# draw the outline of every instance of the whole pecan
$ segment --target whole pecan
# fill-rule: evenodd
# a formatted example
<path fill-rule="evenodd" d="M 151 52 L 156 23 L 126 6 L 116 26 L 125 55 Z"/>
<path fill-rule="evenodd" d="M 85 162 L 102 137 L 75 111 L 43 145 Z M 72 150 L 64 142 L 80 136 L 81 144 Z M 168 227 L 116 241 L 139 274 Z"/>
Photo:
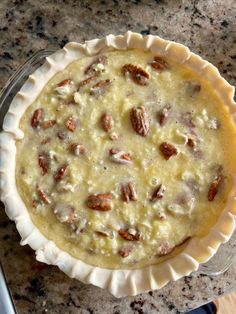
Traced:
<path fill-rule="evenodd" d="M 50 165 L 49 161 L 49 157 L 47 153 L 43 152 L 41 152 L 40 154 L 39 152 L 38 158 L 38 162 L 40 169 L 41 167 L 42 175 L 45 175 L 49 170 Z"/>
<path fill-rule="evenodd" d="M 104 70 L 100 70 L 97 66 L 99 64 L 103 64 L 101 65 L 105 66 L 107 65 L 107 61 L 108 61 L 107 57 L 102 55 L 102 56 L 97 57 L 96 59 L 91 62 L 89 66 L 85 69 L 84 73 L 86 74 L 84 75 L 89 75 L 98 74 Z"/>
<path fill-rule="evenodd" d="M 162 127 L 166 122 L 168 117 L 171 109 L 171 106 L 168 104 L 162 108 L 159 112 L 158 115 L 159 123 Z"/>
<path fill-rule="evenodd" d="M 38 127 L 42 119 L 44 111 L 43 108 L 38 108 L 40 109 L 36 109 L 34 112 L 31 120 L 31 125 L 33 129 L 34 127 L 34 129 Z"/>
<path fill-rule="evenodd" d="M 77 126 L 78 121 L 77 120 L 75 117 L 71 116 L 71 118 L 70 116 L 66 122 L 66 126 L 67 128 L 70 132 L 74 132 Z"/>
<path fill-rule="evenodd" d="M 157 56 L 155 56 L 153 61 L 149 63 L 152 68 L 159 72 L 161 72 L 168 69 L 169 67 L 168 63 L 161 57 Z"/>
<path fill-rule="evenodd" d="M 69 166 L 68 164 L 64 164 L 64 165 L 58 168 L 56 174 L 54 176 L 55 181 L 59 181 L 61 180 L 67 175 Z"/>
<path fill-rule="evenodd" d="M 126 184 L 122 184 L 121 186 L 121 190 L 122 196 L 124 200 L 125 201 L 127 202 L 132 201 L 136 201 L 137 199 L 137 194 L 134 183 L 132 182 L 130 182 Z"/>
<path fill-rule="evenodd" d="M 224 178 L 222 174 L 220 173 L 219 172 L 213 181 L 210 185 L 208 192 L 208 199 L 209 201 L 213 201 L 216 195 L 217 194 L 220 187 L 223 182 Z"/>
<path fill-rule="evenodd" d="M 111 80 L 109 79 L 105 79 L 107 80 L 102 80 L 97 83 L 91 87 L 90 91 L 90 95 L 98 96 L 103 94 L 107 91 L 111 84 Z"/>
<path fill-rule="evenodd" d="M 161 143 L 163 144 L 160 144 L 159 148 L 165 159 L 167 160 L 174 155 L 177 155 L 178 153 L 178 149 L 173 145 L 169 143 L 165 142 Z"/>
<path fill-rule="evenodd" d="M 147 112 L 144 106 L 140 106 L 142 107 L 134 107 L 131 109 L 130 116 L 131 123 L 133 128 L 135 132 L 141 136 L 145 137 L 148 133 L 150 128 L 150 120 Z"/>
<path fill-rule="evenodd" d="M 150 200 L 153 202 L 154 202 L 162 198 L 163 198 L 164 193 L 166 189 L 166 187 L 164 185 L 160 184 L 154 191 L 151 196 Z"/>
<path fill-rule="evenodd" d="M 100 194 L 90 195 L 87 199 L 86 203 L 87 207 L 94 210 L 103 211 L 108 211 L 112 209 L 112 204 L 111 199 L 112 201 L 112 195 L 109 193 L 103 193 L 105 194 Z"/>
<path fill-rule="evenodd" d="M 101 123 L 102 127 L 105 132 L 109 132 L 114 126 L 114 120 L 112 115 L 105 113 L 101 116 Z"/>
<path fill-rule="evenodd" d="M 137 84 L 143 86 L 147 85 L 150 77 L 149 73 L 145 71 L 142 67 L 131 64 L 125 64 L 124 66 L 123 64 L 122 71 L 121 69 L 123 75 L 126 76 L 126 75 L 130 75 L 131 79 Z"/>
<path fill-rule="evenodd" d="M 140 234 L 137 230 L 136 234 L 132 234 L 127 231 L 123 229 L 120 229 L 118 232 L 121 237 L 125 240 L 130 241 L 136 241 L 140 240 Z"/>

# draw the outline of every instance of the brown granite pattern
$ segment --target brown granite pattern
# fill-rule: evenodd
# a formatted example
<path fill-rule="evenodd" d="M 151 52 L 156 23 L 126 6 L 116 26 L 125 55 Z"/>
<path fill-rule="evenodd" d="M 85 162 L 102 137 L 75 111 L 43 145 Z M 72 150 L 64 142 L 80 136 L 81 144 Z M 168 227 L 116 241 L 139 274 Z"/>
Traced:
<path fill-rule="evenodd" d="M 170 1 L 166 0 L 94 1 L 86 1 L 66 0 L 62 1 L 44 0 L 39 1 L 29 0 L 1 0 L 0 5 L 0 41 L 1 45 L 0 60 L 0 83 L 2 87 L 13 72 L 25 59 L 41 48 L 57 48 L 62 46 L 68 41 L 82 41 L 112 33 L 116 34 L 124 32 L 128 29 L 146 34 L 157 34 L 167 39 L 175 40 L 187 45 L 193 51 L 200 54 L 218 67 L 221 72 L 230 83 L 235 85 L 236 79 L 236 2 L 232 0 L 181 0 Z M 55 267 L 44 265 L 35 261 L 34 252 L 28 247 L 23 247 L 19 245 L 20 238 L 13 223 L 9 221 L 1 207 L 0 218 L 0 259 L 3 264 L 16 305 L 19 314 L 32 313 L 100 313 L 104 314 L 153 313 L 179 313 L 198 306 L 225 293 L 236 290 L 236 263 L 225 274 L 215 277 L 195 274 L 168 285 L 159 291 L 152 292 L 135 297 L 117 299 L 101 289 L 83 284 L 66 276 Z M 234 238 L 228 246 L 229 250 L 235 250 L 236 241 Z"/>

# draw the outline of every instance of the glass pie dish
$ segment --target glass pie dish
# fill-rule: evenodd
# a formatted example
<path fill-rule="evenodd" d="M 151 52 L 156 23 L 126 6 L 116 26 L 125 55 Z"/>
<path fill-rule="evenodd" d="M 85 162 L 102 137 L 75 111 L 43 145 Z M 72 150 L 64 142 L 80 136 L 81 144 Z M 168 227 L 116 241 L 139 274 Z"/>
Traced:
<path fill-rule="evenodd" d="M 35 54 L 20 67 L 7 83 L 4 89 L 2 90 L 0 98 L 1 113 L 0 120 L 2 126 L 4 117 L 13 99 L 16 94 L 24 84 L 30 74 L 34 73 L 34 72 L 44 61 L 46 57 L 51 55 L 54 51 L 50 50 L 43 50 Z M 201 264 L 198 270 L 199 272 L 210 275 L 216 275 L 221 273 L 225 271 L 230 265 L 233 261 L 233 256 L 232 251 L 227 249 L 228 245 L 229 244 L 225 244 L 219 249 L 213 259 L 206 264 Z M 112 293 L 117 296 L 122 296 L 128 294 L 135 294 L 152 289 L 152 287 L 146 287 L 140 290 L 139 288 L 132 289 L 128 288 L 123 294 L 119 289 L 110 287 L 111 285 L 107 279 L 106 286 Z M 102 272 L 97 274 L 92 271 L 88 276 L 88 281 L 84 280 L 86 282 L 91 282 L 100 286 L 104 286 L 96 282 L 99 276 L 101 276 Z M 57 260 L 56 264 L 64 271 L 68 274 L 67 266 L 63 262 L 63 258 L 62 261 Z M 40 254 L 38 254 L 38 259 L 49 263 L 53 258 L 53 250 L 51 250 L 51 255 L 49 259 L 40 258 Z M 174 281 L 183 275 L 176 273 L 176 277 L 174 274 L 176 270 L 171 269 Z M 222 243 L 228 240 L 229 237 L 221 234 L 221 241 Z M 199 266 L 197 262 L 192 270 L 192 271 L 196 271 Z M 127 275 L 121 272 L 121 274 L 117 274 L 117 276 L 127 277 Z M 71 277 L 77 277 L 72 271 Z M 23 239 L 22 244 L 29 243 Z M 14 213 L 12 216 L 8 214 L 10 218 L 14 218 Z M 18 229 L 21 228 L 18 221 Z M 189 269 L 185 275 L 190 273 Z M 95 281 L 93 277 L 97 277 Z M 168 281 L 164 280 L 165 284 Z M 99 44 L 96 45 L 99 47 Z M 77 278 L 82 280 L 81 278 Z"/>

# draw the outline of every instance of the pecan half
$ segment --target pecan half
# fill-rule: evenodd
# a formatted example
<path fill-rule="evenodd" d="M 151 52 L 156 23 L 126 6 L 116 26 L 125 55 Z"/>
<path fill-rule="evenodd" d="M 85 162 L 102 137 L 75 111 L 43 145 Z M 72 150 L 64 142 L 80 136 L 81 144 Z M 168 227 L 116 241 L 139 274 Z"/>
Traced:
<path fill-rule="evenodd" d="M 85 75 L 89 75 L 98 74 L 103 71 L 102 66 L 100 70 L 98 66 L 100 63 L 101 65 L 106 66 L 107 64 L 107 60 L 108 60 L 106 56 L 100 56 L 93 61 L 92 62 L 85 70 L 84 73 Z"/>
<path fill-rule="evenodd" d="M 124 64 L 121 71 L 124 76 L 130 75 L 131 79 L 137 84 L 143 86 L 147 85 L 150 77 L 149 73 L 145 71 L 142 67 L 131 64 Z"/>
<path fill-rule="evenodd" d="M 111 80 L 109 79 L 105 79 L 107 80 L 102 80 L 97 83 L 91 87 L 90 91 L 90 95 L 98 96 L 104 94 L 109 88 L 111 84 Z"/>
<path fill-rule="evenodd" d="M 87 207 L 94 210 L 103 211 L 108 211 L 112 209 L 112 204 L 111 199 L 112 201 L 112 195 L 109 193 L 103 193 L 105 194 L 100 194 L 90 195 L 87 199 L 86 203 Z"/>
<path fill-rule="evenodd" d="M 47 120 L 43 122 L 43 128 L 46 129 L 47 129 L 55 125 L 56 124 L 56 120 Z"/>
<path fill-rule="evenodd" d="M 41 152 L 40 154 L 39 152 L 38 158 L 38 162 L 40 169 L 41 167 L 42 175 L 45 175 L 49 170 L 50 165 L 49 161 L 49 157 L 47 153 L 43 152 Z"/>
<path fill-rule="evenodd" d="M 127 257 L 131 254 L 134 249 L 133 247 L 126 247 L 122 248 L 121 250 L 119 250 L 118 254 L 123 258 Z"/>
<path fill-rule="evenodd" d="M 150 128 L 150 120 L 147 112 L 144 106 L 140 106 L 142 107 L 134 107 L 131 109 L 130 116 L 131 123 L 133 128 L 135 132 L 141 136 L 145 137 L 148 133 Z"/>
<path fill-rule="evenodd" d="M 38 108 L 40 109 L 36 109 L 34 112 L 31 120 L 31 125 L 33 129 L 34 127 L 34 129 L 38 127 L 42 119 L 44 111 L 43 108 Z"/>
<path fill-rule="evenodd" d="M 220 173 L 219 172 L 213 181 L 210 185 L 208 192 L 208 199 L 209 201 L 213 201 L 216 195 L 217 194 L 220 187 L 223 182 L 224 178 L 222 174 Z"/>
<path fill-rule="evenodd" d="M 164 143 L 160 144 L 159 148 L 163 156 L 166 160 L 169 160 L 173 155 L 177 155 L 178 153 L 178 149 L 173 145 L 169 143 L 165 142 L 162 142 Z"/>
<path fill-rule="evenodd" d="M 37 191 L 39 195 L 39 196 L 43 201 L 44 202 L 48 204 L 51 204 L 51 200 L 44 190 L 41 188 L 39 187 L 38 186 Z"/>
<path fill-rule="evenodd" d="M 63 87 L 67 85 L 72 83 L 72 80 L 70 79 L 66 79 L 62 81 L 57 84 L 58 87 Z"/>
<path fill-rule="evenodd" d="M 77 156 L 84 155 L 86 154 L 87 150 L 85 146 L 81 144 L 73 143 L 72 143 L 69 148 L 71 152 Z"/>
<path fill-rule="evenodd" d="M 92 76 L 80 82 L 78 86 L 78 92 L 80 89 L 81 88 L 89 84 L 95 80 L 97 79 L 97 75 L 93 75 L 95 76 Z"/>
<path fill-rule="evenodd" d="M 77 126 L 77 122 L 78 123 L 76 118 L 72 116 L 71 117 L 70 116 L 66 122 L 66 126 L 67 128 L 70 132 L 74 132 Z"/>
<path fill-rule="evenodd" d="M 67 175 L 68 171 L 69 165 L 65 164 L 64 165 L 58 168 L 56 174 L 54 176 L 55 181 L 59 181 L 61 180 Z"/>
<path fill-rule="evenodd" d="M 112 115 L 105 113 L 101 116 L 101 123 L 102 127 L 105 132 L 109 132 L 114 126 L 114 120 Z"/>
<path fill-rule="evenodd" d="M 159 123 L 162 127 L 166 122 L 168 117 L 171 109 L 171 107 L 169 104 L 165 106 L 159 111 L 158 116 Z"/>
<path fill-rule="evenodd" d="M 159 72 L 161 72 L 168 69 L 169 67 L 168 63 L 161 57 L 157 56 L 155 56 L 153 61 L 149 63 L 151 67 L 155 70 Z"/>
<path fill-rule="evenodd" d="M 160 184 L 154 191 L 151 196 L 150 200 L 153 202 L 154 202 L 162 198 L 163 198 L 164 192 L 166 191 L 166 187 L 164 185 Z"/>
<path fill-rule="evenodd" d="M 131 164 L 132 162 L 132 160 L 130 154 L 125 152 L 118 149 L 113 148 L 109 151 L 111 158 L 111 160 L 114 162 L 122 164 Z"/>
<path fill-rule="evenodd" d="M 132 201 L 136 201 L 137 199 L 137 194 L 134 183 L 132 182 L 130 182 L 126 184 L 122 184 L 121 187 L 121 191 L 123 199 L 123 200 L 127 202 Z"/>
<path fill-rule="evenodd" d="M 121 237 L 125 240 L 130 241 L 136 241 L 140 240 L 140 234 L 137 230 L 135 234 L 132 234 L 127 231 L 123 229 L 120 229 L 118 232 Z"/>

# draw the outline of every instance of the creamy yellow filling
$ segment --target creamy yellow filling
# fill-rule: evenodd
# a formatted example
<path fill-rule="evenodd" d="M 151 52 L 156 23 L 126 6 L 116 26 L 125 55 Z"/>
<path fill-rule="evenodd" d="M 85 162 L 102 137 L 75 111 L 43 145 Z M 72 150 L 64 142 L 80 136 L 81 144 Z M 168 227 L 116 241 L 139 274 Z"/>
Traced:
<path fill-rule="evenodd" d="M 99 63 L 93 66 L 92 75 L 83 73 L 96 58 L 89 57 L 71 63 L 68 67 L 54 76 L 22 117 L 20 127 L 26 136 L 17 143 L 17 159 L 16 170 L 17 188 L 28 209 L 34 223 L 46 237 L 73 256 L 93 265 L 110 268 L 137 268 L 159 262 L 174 248 L 190 237 L 203 237 L 217 220 L 226 203 L 236 169 L 236 154 L 235 127 L 228 110 L 209 83 L 187 68 L 166 59 L 167 67 L 159 71 L 150 65 L 155 56 L 150 53 L 133 50 L 106 53 L 107 64 Z M 135 131 L 130 118 L 132 107 L 145 107 L 150 123 L 150 128 L 147 136 L 141 136 Z M 87 202 L 88 196 L 103 193 L 111 193 L 111 210 L 103 211 L 89 208 Z M 150 76 L 145 85 L 140 85 L 132 79 L 132 73 L 122 73 L 122 68 L 126 63 L 142 67 Z M 137 200 L 125 201 L 121 186 L 131 181 L 135 186 Z M 126 163 L 120 163 L 111 156 L 110 150 L 114 148 L 129 154 L 131 161 Z M 166 160 L 159 147 L 164 141 L 176 147 L 177 153 Z M 209 201 L 209 188 L 219 172 L 223 179 L 213 200 Z M 100 120 L 104 113 L 111 115 L 114 121 L 111 130 L 105 131 Z M 43 107 L 44 112 L 37 127 L 32 127 L 32 117 L 35 110 Z M 43 176 L 39 163 L 39 154 L 47 157 L 49 168 Z M 162 197 L 155 200 L 150 200 L 159 186 L 166 187 Z M 169 109 L 164 125 L 160 125 L 160 113 L 166 105 Z M 64 177 L 60 180 L 55 179 L 59 168 L 64 165 L 68 166 Z M 95 83 L 110 80 L 104 92 L 96 88 Z M 91 82 L 83 86 L 79 85 L 85 78 L 96 76 Z M 69 117 L 75 122 L 75 130 L 68 129 Z M 120 230 L 126 231 L 132 239 L 128 240 L 121 236 Z M 51 127 L 45 128 L 43 122 L 55 119 Z M 71 144 L 80 144 L 76 151 L 71 149 Z M 194 139 L 194 147 L 188 144 L 189 137 Z M 71 79 L 70 83 L 58 84 L 67 79 Z M 80 151 L 81 145 L 86 151 Z"/>

